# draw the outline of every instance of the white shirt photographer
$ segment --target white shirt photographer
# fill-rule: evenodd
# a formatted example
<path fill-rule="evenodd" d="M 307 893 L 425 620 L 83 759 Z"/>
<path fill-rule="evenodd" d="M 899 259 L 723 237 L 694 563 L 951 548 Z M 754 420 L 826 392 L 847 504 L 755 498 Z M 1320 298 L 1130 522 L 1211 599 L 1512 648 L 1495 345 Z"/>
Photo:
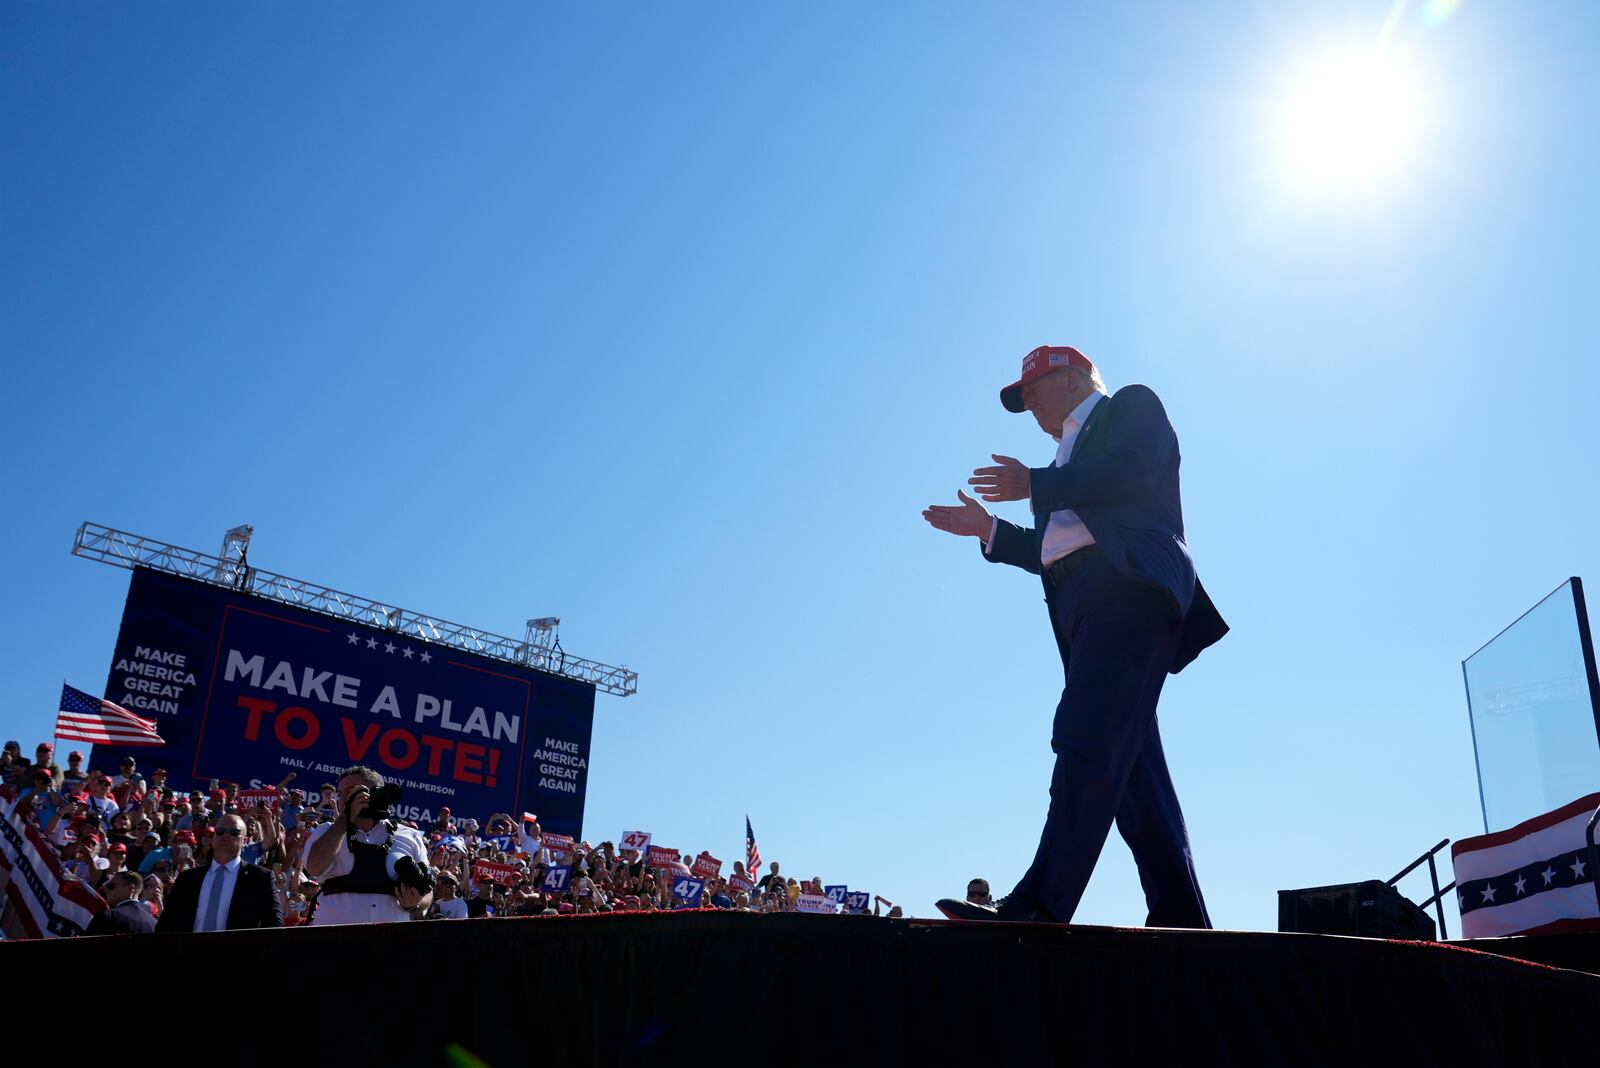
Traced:
<path fill-rule="evenodd" d="M 391 894 L 351 893 L 324 894 L 320 894 L 313 922 L 315 926 L 407 921 L 413 918 Z M 426 841 L 421 833 L 409 827 L 398 827 L 391 843 L 387 825 L 379 822 L 370 831 L 355 831 L 356 840 L 364 844 L 377 845 L 390 844 L 385 869 L 393 878 L 397 855 L 410 856 L 422 870 L 429 868 Z M 354 867 L 354 858 L 342 833 L 342 823 L 322 823 L 311 832 L 303 848 L 303 855 L 309 855 L 312 845 L 338 825 L 341 836 L 337 850 L 328 868 L 317 877 L 322 884 L 335 877 L 350 874 Z"/>

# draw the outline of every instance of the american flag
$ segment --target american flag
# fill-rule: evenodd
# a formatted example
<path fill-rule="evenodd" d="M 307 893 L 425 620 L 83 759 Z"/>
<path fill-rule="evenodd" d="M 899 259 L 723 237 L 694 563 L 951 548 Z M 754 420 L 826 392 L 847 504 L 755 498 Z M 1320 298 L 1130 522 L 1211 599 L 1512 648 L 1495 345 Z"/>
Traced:
<path fill-rule="evenodd" d="M 64 683 L 55 734 L 56 738 L 93 743 L 114 743 L 129 747 L 165 745 L 164 741 L 156 731 L 156 723 L 137 716 L 111 701 L 96 698 Z"/>
<path fill-rule="evenodd" d="M 748 815 L 746 819 L 746 858 L 747 870 L 752 878 L 756 876 L 762 863 L 760 854 Z"/>

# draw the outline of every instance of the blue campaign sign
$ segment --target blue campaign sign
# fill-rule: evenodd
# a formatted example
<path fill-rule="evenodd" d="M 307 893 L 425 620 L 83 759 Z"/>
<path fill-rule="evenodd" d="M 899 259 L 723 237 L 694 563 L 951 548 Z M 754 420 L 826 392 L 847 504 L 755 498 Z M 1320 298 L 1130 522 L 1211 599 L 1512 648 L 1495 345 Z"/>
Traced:
<path fill-rule="evenodd" d="M 854 891 L 846 894 L 844 901 L 847 912 L 858 915 L 865 913 L 870 899 L 870 894 L 865 891 Z"/>
<path fill-rule="evenodd" d="M 704 880 L 698 879 L 688 876 L 680 876 L 672 883 L 672 896 L 675 903 L 673 908 L 700 908 L 702 890 L 704 886 Z"/>
<path fill-rule="evenodd" d="M 569 887 L 572 869 L 570 865 L 548 868 L 543 881 L 543 888 L 549 893 L 565 893 Z"/>
<path fill-rule="evenodd" d="M 482 840 L 486 843 L 503 852 L 510 852 L 514 851 L 515 836 L 511 835 L 494 835 L 492 836 L 487 836 Z"/>
<path fill-rule="evenodd" d="M 828 885 L 824 887 L 825 896 L 836 905 L 840 905 L 844 904 L 848 891 L 848 886 L 841 884 L 839 885 Z"/>
<path fill-rule="evenodd" d="M 409 633 L 369 627 L 174 576 L 138 569 L 133 573 L 105 696 L 156 722 L 166 745 L 138 751 L 140 764 L 166 767 L 175 788 L 204 788 L 211 778 L 252 786 L 273 784 L 294 770 L 298 785 L 314 795 L 350 764 L 369 765 L 403 788 L 398 816 L 428 823 L 444 805 L 458 818 L 486 819 L 493 812 L 538 811 L 544 830 L 581 837 L 594 697 L 592 686 L 421 640 Z M 112 769 L 125 753 L 115 746 L 96 746 L 89 766 Z"/>

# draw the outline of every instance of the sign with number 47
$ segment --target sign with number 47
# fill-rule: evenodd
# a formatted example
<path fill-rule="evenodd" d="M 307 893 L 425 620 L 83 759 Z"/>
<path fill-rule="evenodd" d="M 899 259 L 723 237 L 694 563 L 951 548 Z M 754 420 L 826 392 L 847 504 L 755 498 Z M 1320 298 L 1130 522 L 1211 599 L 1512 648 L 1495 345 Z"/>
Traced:
<path fill-rule="evenodd" d="M 675 903 L 673 908 L 696 908 L 700 906 L 701 896 L 705 881 L 687 876 L 682 876 L 674 880 L 672 887 L 672 896 Z"/>

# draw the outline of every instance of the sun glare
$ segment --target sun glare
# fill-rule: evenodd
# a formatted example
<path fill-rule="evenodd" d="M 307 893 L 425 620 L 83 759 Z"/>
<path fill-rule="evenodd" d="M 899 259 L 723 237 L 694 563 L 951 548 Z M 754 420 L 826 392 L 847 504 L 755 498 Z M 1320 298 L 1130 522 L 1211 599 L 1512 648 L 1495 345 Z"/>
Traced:
<path fill-rule="evenodd" d="M 1327 55 L 1304 68 L 1285 96 L 1282 118 L 1287 167 L 1299 183 L 1321 187 L 1369 187 L 1405 168 L 1414 153 L 1420 117 L 1420 101 L 1411 71 L 1397 55 L 1367 50 Z"/>

